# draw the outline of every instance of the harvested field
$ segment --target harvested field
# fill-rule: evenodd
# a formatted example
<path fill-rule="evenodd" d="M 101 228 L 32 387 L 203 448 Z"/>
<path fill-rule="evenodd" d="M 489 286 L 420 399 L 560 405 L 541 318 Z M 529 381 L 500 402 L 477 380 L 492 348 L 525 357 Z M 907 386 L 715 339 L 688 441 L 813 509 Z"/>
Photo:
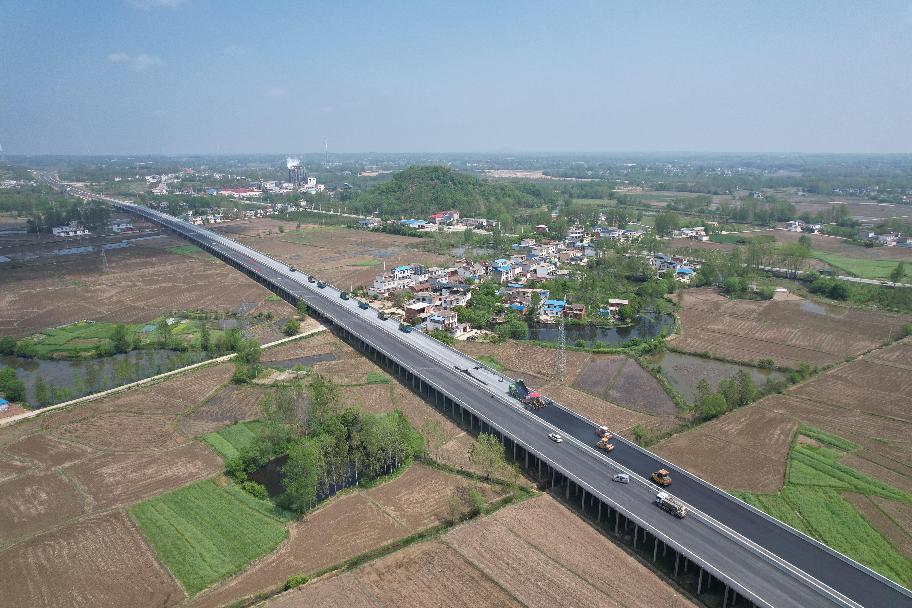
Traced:
<path fill-rule="evenodd" d="M 348 384 L 361 384 L 366 382 L 367 374 L 371 372 L 382 372 L 382 369 L 367 359 L 359 357 L 355 358 L 321 362 L 314 365 L 313 370 L 314 372 L 328 376 L 337 384 L 343 385 Z"/>
<path fill-rule="evenodd" d="M 341 606 L 348 608 L 377 608 L 378 604 L 377 600 L 369 595 L 359 580 L 353 574 L 345 574 L 337 576 L 321 579 L 303 587 L 286 592 L 268 601 L 265 605 L 269 608 L 337 608 Z M 447 598 L 448 602 L 453 598 Z"/>
<path fill-rule="evenodd" d="M 555 379 L 556 370 L 555 366 L 558 350 L 511 340 L 496 344 L 480 342 L 457 341 L 454 346 L 463 352 L 471 356 L 483 355 L 493 357 L 503 365 L 505 374 L 514 378 L 520 377 L 526 380 L 533 378 L 540 378 L 544 384 Z M 566 351 L 566 366 L 565 381 L 570 384 L 593 357 L 587 353 L 573 351 Z"/>
<path fill-rule="evenodd" d="M 80 446 L 63 442 L 55 438 L 46 435 L 36 434 L 23 439 L 9 446 L 4 450 L 9 454 L 36 462 L 40 467 L 51 468 L 68 464 L 85 458 L 93 452 L 87 448 Z"/>
<path fill-rule="evenodd" d="M 269 394 L 269 389 L 252 385 L 240 385 L 230 384 L 220 389 L 197 409 L 187 416 L 181 419 L 179 423 L 181 430 L 189 436 L 196 436 L 215 431 L 237 421 L 243 421 L 255 419 L 261 416 L 261 404 L 265 396 Z"/>
<path fill-rule="evenodd" d="M 447 516 L 449 498 L 470 484 L 462 477 L 440 472 L 420 465 L 413 465 L 401 477 L 367 491 L 343 495 L 331 500 L 301 520 L 289 523 L 289 539 L 275 551 L 257 562 L 253 566 L 214 589 L 205 591 L 190 603 L 194 606 L 219 606 L 253 594 L 280 586 L 292 574 L 312 572 L 375 548 L 439 522 Z M 430 497 L 429 485 L 437 494 Z"/>
<path fill-rule="evenodd" d="M 294 223 L 271 219 L 257 219 L 214 228 L 237 241 L 246 244 L 295 266 L 309 274 L 314 274 L 321 279 L 344 288 L 365 286 L 372 282 L 375 275 L 383 270 L 381 265 L 374 265 L 377 260 L 386 260 L 387 264 L 416 263 L 428 266 L 445 265 L 452 257 L 423 252 L 419 248 L 423 243 L 423 239 L 350 229 L 337 226 L 324 226 L 304 223 L 300 229 L 293 229 Z M 280 226 L 285 230 L 282 234 L 278 230 Z"/>
<path fill-rule="evenodd" d="M 124 412 L 102 413 L 94 417 L 70 423 L 53 432 L 63 439 L 102 449 L 109 449 L 131 451 L 172 447 L 184 441 L 172 427 L 172 417 L 164 415 L 147 415 Z"/>
<path fill-rule="evenodd" d="M 92 503 L 95 510 L 134 503 L 213 475 L 221 471 L 223 467 L 221 460 L 207 446 L 194 442 L 165 453 L 145 454 L 106 454 L 83 461 L 66 469 L 66 473 L 74 479 Z"/>
<path fill-rule="evenodd" d="M 554 384 L 542 387 L 542 392 L 565 406 L 598 423 L 603 424 L 618 432 L 626 431 L 639 424 L 648 428 L 661 421 L 661 419 L 623 408 L 570 387 Z"/>
<path fill-rule="evenodd" d="M 588 606 L 614 605 L 669 606 L 689 606 L 694 605 L 673 590 L 661 579 L 632 559 L 622 550 L 549 496 L 545 495 L 502 510 L 493 516 L 453 529 L 444 536 L 444 542 L 524 605 L 547 607 L 561 605 Z M 612 564 L 610 569 L 603 567 L 607 563 Z"/>
<path fill-rule="evenodd" d="M 0 568 L 4 573 L 3 596 L 0 602 L 7 606 L 28 606 L 32 608 L 81 608 L 87 606 L 163 606 L 177 604 L 184 596 L 177 584 L 157 561 L 125 514 L 117 512 L 95 517 L 40 536 L 0 553 Z"/>
<path fill-rule="evenodd" d="M 591 361 L 586 365 L 573 383 L 573 387 L 626 407 L 654 415 L 675 415 L 677 410 L 675 405 L 655 378 L 634 361 L 623 356 L 593 356 Z"/>
<path fill-rule="evenodd" d="M 751 491 L 761 493 L 775 493 L 783 485 L 787 458 L 793 435 L 799 423 L 790 416 L 767 410 L 755 412 L 752 408 L 742 408 L 688 432 L 677 434 L 664 441 L 652 451 L 714 484 L 729 490 Z"/>
<path fill-rule="evenodd" d="M 892 337 L 900 335 L 901 327 L 910 321 L 912 317 L 831 305 L 823 306 L 803 301 L 762 301 L 728 300 L 714 290 L 701 288 L 686 291 L 681 316 L 682 336 L 674 340 L 675 348 L 682 351 L 700 353 L 706 352 L 718 357 L 747 362 L 755 362 L 759 359 L 771 358 L 780 366 L 795 367 L 802 362 L 817 366 L 830 365 L 877 347 Z"/>
<path fill-rule="evenodd" d="M 18 477 L 0 484 L 0 545 L 5 545 L 15 540 L 23 538 L 58 525 L 70 518 L 80 515 L 85 511 L 82 500 L 74 486 L 56 472 L 41 474 L 29 474 Z"/>
<path fill-rule="evenodd" d="M 358 356 L 356 351 L 328 331 L 324 331 L 313 335 L 271 348 L 263 352 L 262 359 L 264 364 L 298 358 L 318 356 L 332 353 L 337 359 L 350 358 Z M 322 327 L 310 318 L 302 324 L 302 331 Z"/>
<path fill-rule="evenodd" d="M 167 248 L 185 244 L 175 236 L 137 242 L 134 246 L 106 251 L 108 271 L 103 273 L 100 257 L 96 254 L 55 256 L 54 263 L 25 263 L 22 267 L 5 270 L 0 279 L 0 333 L 18 337 L 29 335 L 48 327 L 53 327 L 85 319 L 110 322 L 139 323 L 170 311 L 197 309 L 233 312 L 238 310 L 242 302 L 260 303 L 270 294 L 267 290 L 242 274 L 208 256 L 183 256 L 169 252 Z"/>

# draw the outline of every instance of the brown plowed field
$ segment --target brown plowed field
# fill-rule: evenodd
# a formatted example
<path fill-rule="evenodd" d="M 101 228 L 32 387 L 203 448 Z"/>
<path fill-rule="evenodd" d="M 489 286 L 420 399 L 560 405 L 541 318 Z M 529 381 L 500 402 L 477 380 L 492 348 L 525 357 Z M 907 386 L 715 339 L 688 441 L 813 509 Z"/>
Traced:
<path fill-rule="evenodd" d="M 187 245 L 175 236 L 139 242 L 132 247 L 106 251 L 108 270 L 103 272 L 99 254 L 58 256 L 53 263 L 26 263 L 20 268 L 5 269 L 0 279 L 0 334 L 20 337 L 51 327 L 86 319 L 98 321 L 139 323 L 174 310 L 202 309 L 229 312 L 237 311 L 242 302 L 260 303 L 270 292 L 242 274 L 208 256 L 188 256 L 171 253 L 166 248 Z"/>
<path fill-rule="evenodd" d="M 17 539 L 23 538 L 58 525 L 73 517 L 83 514 L 85 510 L 81 498 L 73 485 L 57 473 L 52 473 L 23 475 L 0 484 L 0 545 L 5 545 Z"/>
<path fill-rule="evenodd" d="M 103 449 L 113 449 L 126 451 L 152 449 L 161 449 L 175 446 L 183 440 L 172 427 L 172 417 L 165 415 L 147 415 L 124 412 L 111 412 L 68 424 L 55 431 L 55 434 L 64 439 Z"/>
<path fill-rule="evenodd" d="M 0 483 L 4 482 L 28 471 L 31 469 L 30 465 L 24 462 L 19 461 L 15 461 L 11 459 L 4 458 L 0 460 Z"/>
<path fill-rule="evenodd" d="M 682 335 L 673 341 L 676 349 L 698 353 L 707 352 L 719 357 L 752 363 L 762 358 L 772 358 L 779 366 L 796 367 L 801 361 L 816 366 L 830 365 L 877 347 L 892 337 L 898 336 L 902 326 L 910 321 L 912 317 L 872 311 L 865 311 L 832 305 L 810 305 L 800 301 L 765 301 L 728 300 L 711 288 L 686 290 L 681 315 Z"/>
<path fill-rule="evenodd" d="M 29 540 L 0 554 L 0 569 L 3 573 L 3 590 L 0 605 L 35 608 L 82 608 L 92 606 L 160 606 L 173 605 L 183 599 L 183 593 L 176 583 L 158 562 L 133 525 L 123 513 L 110 513 L 82 521 Z"/>
<path fill-rule="evenodd" d="M 369 595 L 360 581 L 352 575 L 348 574 L 324 578 L 297 589 L 286 592 L 269 601 L 264 605 L 270 608 L 378 608 L 378 601 Z"/>
<path fill-rule="evenodd" d="M 444 542 L 454 548 L 460 555 L 526 606 L 591 606 L 614 605 L 647 606 L 692 606 L 658 577 L 627 556 L 623 550 L 601 535 L 549 496 L 542 496 L 500 511 L 495 515 L 454 529 L 445 535 Z"/>
<path fill-rule="evenodd" d="M 217 606 L 280 586 L 292 574 L 312 572 L 413 533 L 446 517 L 448 499 L 470 483 L 466 479 L 413 464 L 404 475 L 388 483 L 368 491 L 345 495 L 332 500 L 303 519 L 289 524 L 289 539 L 274 552 L 262 559 L 244 572 L 211 590 L 203 592 L 189 603 L 194 606 Z M 435 487 L 438 496 L 429 497 L 428 485 Z"/>
<path fill-rule="evenodd" d="M 768 410 L 758 410 L 747 407 L 733 412 L 688 432 L 675 435 L 661 443 L 654 451 L 661 456 L 712 483 L 726 489 L 770 493 L 776 493 L 784 481 L 785 466 L 793 434 L 799 424 L 793 417 Z"/>
<path fill-rule="evenodd" d="M 317 363 L 313 367 L 314 372 L 325 375 L 331 378 L 338 384 L 361 384 L 367 381 L 367 374 L 371 372 L 382 372 L 383 370 L 372 362 L 364 358 L 360 357 L 333 361 L 325 361 Z"/>
<path fill-rule="evenodd" d="M 7 447 L 5 452 L 14 456 L 34 461 L 43 467 L 50 468 L 68 464 L 85 458 L 94 452 L 90 449 L 77 445 L 66 443 L 50 436 L 37 434 L 23 439 Z"/>
<path fill-rule="evenodd" d="M 179 424 L 182 432 L 189 436 L 196 436 L 218 430 L 237 421 L 249 420 L 258 418 L 262 415 L 261 404 L 264 398 L 269 392 L 268 388 L 251 385 L 240 385 L 230 384 L 220 389 L 200 407 L 187 416 L 181 418 Z"/>
<path fill-rule="evenodd" d="M 623 432 L 639 424 L 650 427 L 660 419 L 625 408 L 613 404 L 573 388 L 556 384 L 552 384 L 542 387 L 542 392 L 549 397 L 554 399 L 563 405 L 598 423 L 606 425 L 618 432 Z"/>
<path fill-rule="evenodd" d="M 66 469 L 66 473 L 71 476 L 93 503 L 94 509 L 102 509 L 134 503 L 218 473 L 224 468 L 221 459 L 207 446 L 194 442 L 164 453 L 142 454 L 108 454 L 85 460 Z"/>
<path fill-rule="evenodd" d="M 590 362 L 585 366 L 576 378 L 573 387 L 617 404 L 650 414 L 659 415 L 675 415 L 678 409 L 656 379 L 645 370 L 635 361 L 623 356 L 594 356 Z"/>
<path fill-rule="evenodd" d="M 294 265 L 305 273 L 312 274 L 343 289 L 369 285 L 375 275 L 383 271 L 383 261 L 390 267 L 401 264 L 445 265 L 452 257 L 421 251 L 422 239 L 339 227 L 302 224 L 302 231 L 295 230 L 295 224 L 271 219 L 259 219 L 246 222 L 240 222 L 214 227 L 231 238 Z M 285 233 L 277 231 L 281 225 Z"/>
<path fill-rule="evenodd" d="M 558 350 L 517 341 L 508 341 L 495 344 L 480 342 L 457 341 L 455 345 L 459 350 L 471 356 L 491 356 L 501 363 L 513 377 L 520 377 L 528 381 L 530 377 L 543 379 L 542 384 L 556 379 L 556 365 Z M 566 362 L 565 383 L 571 383 L 592 358 L 588 353 L 573 351 L 566 351 Z"/>
<path fill-rule="evenodd" d="M 339 359 L 357 355 L 353 349 L 328 332 L 322 332 L 311 336 L 271 348 L 263 352 L 262 359 L 263 363 L 327 354 L 335 354 Z M 302 323 L 302 332 L 305 327 Z M 309 318 L 307 323 L 312 322 Z"/>

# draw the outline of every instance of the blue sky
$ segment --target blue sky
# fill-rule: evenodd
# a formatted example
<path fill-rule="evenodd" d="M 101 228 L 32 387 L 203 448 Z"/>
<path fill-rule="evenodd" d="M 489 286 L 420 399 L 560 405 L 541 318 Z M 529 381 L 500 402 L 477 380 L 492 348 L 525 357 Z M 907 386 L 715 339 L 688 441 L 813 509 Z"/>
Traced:
<path fill-rule="evenodd" d="M 815 152 L 912 152 L 912 3 L 908 2 L 489 2 L 234 2 L 226 0 L 0 1 L 0 142 L 7 153 L 272 153 L 321 151 L 326 138 L 332 151 L 495 152 L 726 151 Z"/>

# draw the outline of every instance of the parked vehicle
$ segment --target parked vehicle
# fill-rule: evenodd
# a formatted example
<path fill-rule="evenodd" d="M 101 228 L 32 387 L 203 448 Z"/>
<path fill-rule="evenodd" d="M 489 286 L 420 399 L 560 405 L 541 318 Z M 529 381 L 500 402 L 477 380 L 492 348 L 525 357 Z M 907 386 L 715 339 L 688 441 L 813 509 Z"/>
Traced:
<path fill-rule="evenodd" d="M 660 469 L 652 474 L 650 478 L 651 481 L 663 487 L 667 487 L 672 482 L 669 471 L 665 469 Z"/>
<path fill-rule="evenodd" d="M 613 481 L 616 482 L 626 484 L 630 483 L 630 478 L 628 474 L 619 473 L 613 476 Z"/>
<path fill-rule="evenodd" d="M 408 323 L 400 322 L 399 325 L 399 330 L 405 333 L 411 333 L 413 329 L 412 326 L 407 324 Z"/>
<path fill-rule="evenodd" d="M 293 272 L 292 273 L 297 271 L 295 267 L 293 266 L 289 266 L 288 268 L 289 272 Z"/>
<path fill-rule="evenodd" d="M 349 300 L 350 298 L 349 293 L 344 291 L 340 293 L 340 298 L 344 300 Z"/>
<path fill-rule="evenodd" d="M 358 303 L 359 308 L 366 310 L 369 308 L 368 302 L 360 301 Z"/>
<path fill-rule="evenodd" d="M 378 318 L 383 321 L 387 320 L 389 318 L 387 313 L 384 311 L 378 311 Z"/>
<path fill-rule="evenodd" d="M 312 275 L 308 276 L 308 281 L 309 283 L 313 283 L 316 282 L 316 278 Z"/>
<path fill-rule="evenodd" d="M 321 289 L 325 288 L 326 287 L 326 283 L 321 281 L 317 283 L 317 287 Z"/>
<path fill-rule="evenodd" d="M 655 503 L 664 510 L 682 519 L 687 516 L 687 509 L 685 505 L 669 493 L 665 492 L 659 492 L 656 496 Z"/>
<path fill-rule="evenodd" d="M 551 440 L 557 443 L 559 443 L 563 442 L 563 438 L 558 434 L 556 433 L 550 433 L 548 436 Z"/>

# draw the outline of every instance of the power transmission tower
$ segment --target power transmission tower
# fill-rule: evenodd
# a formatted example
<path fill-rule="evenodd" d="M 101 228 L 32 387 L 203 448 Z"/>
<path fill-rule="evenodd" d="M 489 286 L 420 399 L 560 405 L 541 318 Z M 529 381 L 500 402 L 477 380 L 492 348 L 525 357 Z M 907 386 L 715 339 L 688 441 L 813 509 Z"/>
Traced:
<path fill-rule="evenodd" d="M 105 273 L 108 271 L 108 265 L 104 246 L 100 245 L 102 265 L 102 272 Z"/>
<path fill-rule="evenodd" d="M 559 346 L 557 356 L 556 366 L 558 377 L 562 380 L 564 379 L 566 366 L 566 338 L 564 318 L 562 315 L 559 322 L 559 338 L 558 342 Z"/>

